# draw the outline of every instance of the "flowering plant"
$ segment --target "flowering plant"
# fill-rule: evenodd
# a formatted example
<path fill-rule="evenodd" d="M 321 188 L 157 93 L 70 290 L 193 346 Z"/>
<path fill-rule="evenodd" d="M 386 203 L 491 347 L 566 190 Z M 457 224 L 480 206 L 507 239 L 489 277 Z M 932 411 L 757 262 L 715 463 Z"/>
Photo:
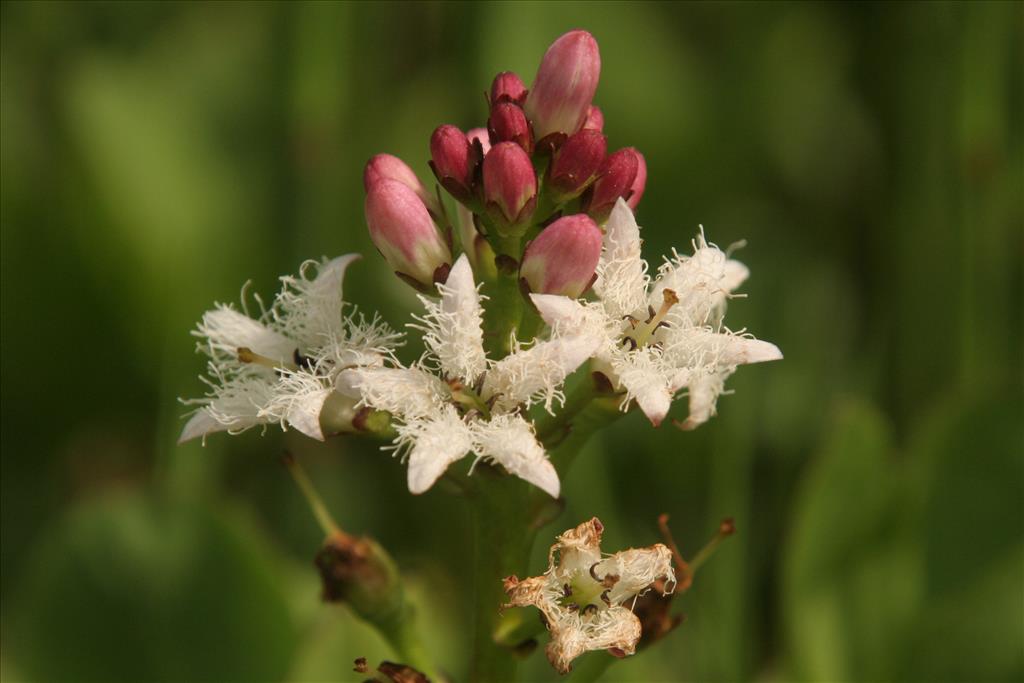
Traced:
<path fill-rule="evenodd" d="M 688 395 L 689 415 L 675 424 L 690 430 L 711 418 L 727 377 L 743 364 L 782 358 L 776 346 L 724 326 L 727 303 L 749 271 L 698 233 L 691 254 L 673 253 L 651 282 L 635 215 L 648 179 L 645 158 L 632 147 L 608 153 L 602 112 L 592 104 L 600 73 L 598 44 L 587 31 L 573 31 L 558 38 L 546 52 L 530 90 L 510 71 L 496 75 L 488 96 L 488 126 L 467 131 L 443 124 L 430 136 L 430 167 L 449 198 L 427 189 L 410 167 L 394 156 L 377 154 L 364 169 L 365 210 L 371 238 L 393 273 L 418 291 L 424 312 L 406 326 L 426 347 L 420 359 L 402 361 L 397 353 L 405 338 L 376 315 L 366 318 L 342 300 L 342 279 L 355 254 L 303 265 L 297 277 L 284 277 L 282 292 L 256 319 L 227 305 L 206 313 L 195 333 L 209 359 L 209 395 L 190 402 L 198 406 L 182 431 L 182 440 L 275 423 L 321 441 L 337 433 L 370 434 L 391 442 L 390 448 L 406 462 L 409 492 L 422 494 L 444 477 L 466 496 L 476 513 L 477 628 L 472 678 L 507 681 L 515 663 L 508 648 L 536 635 L 517 607 L 538 607 L 551 634 L 547 657 L 564 674 L 584 651 L 602 649 L 621 657 L 634 653 L 644 631 L 635 610 L 637 598 L 653 588 L 668 596 L 687 565 L 664 544 L 603 556 L 599 546 L 603 527 L 596 518 L 558 536 L 545 575 L 520 581 L 536 531 L 551 519 L 562 475 L 590 433 L 637 407 L 658 427 L 681 391 Z M 290 462 L 328 537 L 318 558 L 328 599 L 344 600 L 387 637 L 405 663 L 434 678 L 437 670 L 420 647 L 395 564 L 379 543 L 346 535 L 330 518 L 298 464 Z M 468 471 L 453 465 L 471 453 L 476 459 Z"/>

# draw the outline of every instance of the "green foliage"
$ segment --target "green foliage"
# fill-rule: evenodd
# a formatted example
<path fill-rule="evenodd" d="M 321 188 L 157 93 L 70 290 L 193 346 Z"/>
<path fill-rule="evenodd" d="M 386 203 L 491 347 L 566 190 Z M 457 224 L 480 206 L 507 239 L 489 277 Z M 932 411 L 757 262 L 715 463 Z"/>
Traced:
<path fill-rule="evenodd" d="M 1019 428 L 1021 400 L 1003 397 L 941 410 L 925 422 L 905 458 L 893 447 L 890 429 L 876 410 L 857 404 L 844 406 L 826 443 L 801 487 L 793 514 L 793 526 L 785 554 L 783 595 L 793 677 L 800 680 L 1014 680 L 1024 668 L 1024 623 L 1020 620 L 1024 589 L 1020 580 L 1024 557 L 1024 522 L 1019 513 L 1024 495 L 1024 465 Z"/>
<path fill-rule="evenodd" d="M 49 531 L 25 567 L 26 579 L 6 641 L 18 654 L 19 668 L 35 680 L 174 681 L 271 681 L 285 678 L 298 638 L 285 598 L 282 576 L 261 540 L 234 516 L 216 513 L 204 507 L 116 493 L 107 499 L 87 502 L 72 508 L 56 529 Z"/>

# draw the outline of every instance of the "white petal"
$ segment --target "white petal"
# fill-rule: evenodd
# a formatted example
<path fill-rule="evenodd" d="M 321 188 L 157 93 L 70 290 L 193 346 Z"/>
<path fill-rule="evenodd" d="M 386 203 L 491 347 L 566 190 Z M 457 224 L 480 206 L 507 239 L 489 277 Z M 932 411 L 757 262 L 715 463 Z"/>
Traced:
<path fill-rule="evenodd" d="M 266 424 L 269 420 L 261 416 L 261 412 L 273 399 L 273 381 L 260 374 L 242 370 L 241 374 L 225 377 L 215 365 L 211 363 L 214 379 L 207 382 L 212 387 L 208 398 L 185 401 L 190 404 L 203 404 L 200 409 L 187 422 L 179 438 L 179 443 L 207 434 L 224 431 L 238 433 L 260 424 Z"/>
<path fill-rule="evenodd" d="M 568 615 L 557 624 L 551 626 L 552 638 L 545 650 L 550 663 L 563 675 L 571 670 L 571 662 L 586 651 L 616 649 L 627 655 L 633 655 L 642 630 L 640 619 L 631 611 L 624 606 L 615 606 L 605 609 L 599 609 L 598 612 L 585 620 L 578 615 Z"/>
<path fill-rule="evenodd" d="M 321 441 L 325 438 L 320 425 L 320 415 L 324 403 L 333 391 L 329 389 L 323 389 L 316 392 L 309 393 L 297 398 L 292 404 L 286 415 L 287 422 L 297 430 L 307 436 Z"/>
<path fill-rule="evenodd" d="M 411 493 L 420 494 L 429 489 L 446 470 L 450 465 L 463 457 L 472 449 L 470 431 L 452 406 L 447 406 L 445 410 L 432 418 L 415 420 L 398 428 L 399 436 L 398 443 L 411 445 L 408 461 L 408 485 Z"/>
<path fill-rule="evenodd" d="M 518 415 L 495 415 L 490 421 L 475 421 L 471 426 L 476 451 L 479 456 L 499 463 L 510 473 L 538 487 L 556 499 L 559 495 L 560 485 L 557 472 L 548 459 L 543 447 L 537 440 L 531 425 Z"/>
<path fill-rule="evenodd" d="M 772 343 L 732 333 L 727 331 L 715 332 L 706 328 L 692 328 L 690 329 L 670 329 L 665 335 L 666 354 L 677 367 L 728 367 L 733 368 L 738 365 L 778 360 L 782 358 L 782 352 Z"/>
<path fill-rule="evenodd" d="M 412 326 L 424 332 L 423 340 L 448 376 L 459 379 L 472 386 L 486 367 L 486 359 L 483 347 L 482 310 L 471 267 L 467 255 L 463 253 L 452 267 L 447 282 L 437 286 L 441 295 L 438 303 L 426 297 L 419 297 L 427 309 L 425 316 L 419 320 L 424 324 Z"/>
<path fill-rule="evenodd" d="M 486 375 L 481 396 L 486 400 L 496 397 L 495 409 L 499 411 L 510 410 L 521 404 L 543 399 L 549 411 L 554 400 L 561 398 L 560 387 L 566 378 L 595 353 L 601 340 L 593 336 L 569 336 L 536 343 L 530 348 L 518 350 L 493 365 Z"/>
<path fill-rule="evenodd" d="M 276 362 L 291 362 L 296 345 L 294 341 L 229 306 L 220 305 L 215 310 L 206 311 L 194 335 L 206 338 L 212 355 L 216 357 L 236 358 L 239 348 L 245 347 Z"/>
<path fill-rule="evenodd" d="M 739 262 L 730 260 L 718 247 L 707 243 L 702 233 L 695 243 L 693 256 L 682 256 L 676 255 L 659 269 L 659 275 L 652 288 L 648 303 L 657 310 L 662 305 L 664 289 L 670 289 L 675 292 L 678 302 L 671 310 L 666 319 L 674 324 L 687 326 L 704 325 L 720 319 L 729 296 L 749 275 L 749 271 Z"/>
<path fill-rule="evenodd" d="M 606 226 L 603 251 L 597 270 L 598 276 L 593 287 L 611 317 L 617 318 L 634 313 L 645 308 L 648 282 L 646 262 L 641 258 L 641 242 L 638 227 L 632 212 L 622 199 L 616 202 Z"/>
<path fill-rule="evenodd" d="M 720 285 L 726 294 L 730 294 L 740 287 L 749 277 L 750 273 L 749 269 L 742 263 L 734 259 L 730 259 L 725 262 L 724 273 Z"/>
<path fill-rule="evenodd" d="M 387 411 L 405 419 L 431 416 L 437 413 L 449 394 L 447 385 L 433 375 L 415 366 L 410 368 L 369 367 L 346 370 L 340 373 L 337 379 L 337 385 L 342 393 L 358 391 L 364 403 L 378 409 Z"/>
<path fill-rule="evenodd" d="M 530 294 L 531 300 L 536 307 L 543 320 L 554 329 L 569 330 L 579 325 L 587 315 L 586 308 L 578 301 L 562 295 L 544 294 Z"/>
<path fill-rule="evenodd" d="M 298 276 L 285 276 L 281 278 L 283 286 L 277 300 L 277 309 L 274 314 L 281 328 L 304 348 L 316 347 L 324 344 L 331 338 L 344 338 L 345 332 L 342 313 L 343 301 L 343 277 L 348 266 L 361 256 L 357 254 L 348 254 L 325 262 L 307 261 L 301 266 Z M 314 269 L 316 274 L 311 280 L 307 274 Z"/>
<path fill-rule="evenodd" d="M 177 443 L 181 444 L 201 436 L 204 437 L 209 434 L 227 430 L 227 427 L 218 422 L 204 407 L 194 413 L 184 427 L 179 438 Z"/>
<path fill-rule="evenodd" d="M 689 401 L 689 414 L 687 418 L 680 426 L 684 429 L 694 429 L 708 420 L 715 415 L 717 398 L 723 392 L 725 379 L 733 373 L 730 369 L 716 372 L 699 373 L 692 376 L 688 385 Z"/>
<path fill-rule="evenodd" d="M 659 579 L 665 579 L 671 583 L 675 582 L 672 554 L 668 547 L 660 543 L 644 548 L 633 548 L 616 553 L 606 558 L 594 569 L 597 576 L 616 575 L 619 579 L 607 594 L 611 604 L 620 604 L 625 600 L 644 591 Z"/>
<path fill-rule="evenodd" d="M 660 351 L 649 347 L 645 347 L 616 357 L 613 361 L 613 366 L 619 382 L 627 392 L 626 401 L 635 400 L 651 423 L 656 427 L 663 421 L 670 408 L 672 397 L 672 392 L 669 385 L 674 369 L 665 363 Z"/>

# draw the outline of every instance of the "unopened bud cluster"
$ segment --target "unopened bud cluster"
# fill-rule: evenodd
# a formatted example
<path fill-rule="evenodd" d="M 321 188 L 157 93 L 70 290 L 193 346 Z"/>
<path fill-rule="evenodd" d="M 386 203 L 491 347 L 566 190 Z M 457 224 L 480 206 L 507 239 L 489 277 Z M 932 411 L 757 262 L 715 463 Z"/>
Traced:
<path fill-rule="evenodd" d="M 533 293 L 581 296 L 593 281 L 601 247 L 602 227 L 619 197 L 635 209 L 642 195 L 647 176 L 644 157 L 632 147 L 609 151 L 602 111 L 592 103 L 599 83 L 601 60 L 596 39 L 586 31 L 576 29 L 558 38 L 547 50 L 529 89 L 517 74 L 506 71 L 496 75 L 485 97 L 489 107 L 486 125 L 465 131 L 450 123 L 436 127 L 429 142 L 429 165 L 439 186 L 456 201 L 456 211 L 446 212 L 439 193 L 428 191 L 407 165 L 391 155 L 377 155 L 365 168 L 366 216 L 374 243 L 398 275 L 422 291 L 434 293 L 434 284 L 444 281 L 453 262 L 453 249 L 466 252 L 479 278 L 484 282 L 496 274 L 495 258 L 519 268 L 519 280 Z"/>

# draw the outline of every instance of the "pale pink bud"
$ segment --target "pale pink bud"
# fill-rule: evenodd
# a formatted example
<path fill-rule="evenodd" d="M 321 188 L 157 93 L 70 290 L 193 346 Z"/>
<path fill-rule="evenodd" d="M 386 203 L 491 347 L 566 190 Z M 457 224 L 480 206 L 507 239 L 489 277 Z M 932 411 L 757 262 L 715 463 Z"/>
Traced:
<path fill-rule="evenodd" d="M 574 30 L 558 38 L 548 49 L 543 58 L 532 87 L 527 96 L 524 108 L 533 125 L 536 139 L 540 140 L 553 133 L 572 134 L 581 128 L 596 91 L 600 73 L 600 57 L 597 42 L 591 34 L 582 30 Z"/>
<path fill-rule="evenodd" d="M 395 180 L 407 186 L 415 192 L 434 216 L 440 216 L 441 212 L 438 198 L 425 188 L 413 170 L 398 157 L 388 154 L 377 154 L 368 161 L 364 170 L 364 189 L 368 192 L 371 186 L 382 180 Z"/>
<path fill-rule="evenodd" d="M 556 193 L 558 202 L 580 195 L 597 174 L 606 154 L 606 137 L 598 131 L 584 129 L 570 136 L 558 151 L 549 169 L 548 184 Z"/>
<path fill-rule="evenodd" d="M 583 213 L 560 218 L 544 229 L 527 247 L 524 253 L 520 273 L 533 293 L 554 294 L 577 298 L 587 290 L 593 281 L 602 248 L 602 232 L 592 219 Z"/>
<path fill-rule="evenodd" d="M 467 136 L 456 126 L 446 124 L 437 128 L 432 135 L 430 142 L 431 160 L 430 165 L 441 186 L 458 199 L 466 201 L 471 195 L 473 173 L 476 163 L 476 158 Z"/>
<path fill-rule="evenodd" d="M 604 121 L 604 117 L 602 111 L 595 105 L 590 105 L 586 118 L 583 125 L 583 129 L 587 129 L 599 131 L 603 131 Z"/>
<path fill-rule="evenodd" d="M 609 215 L 616 201 L 629 193 L 634 182 L 639 168 L 639 155 L 632 147 L 616 151 L 604 160 L 596 180 L 592 186 L 588 197 L 584 203 L 586 212 L 597 221 L 602 224 Z"/>
<path fill-rule="evenodd" d="M 434 281 L 444 281 L 452 261 L 450 248 L 434 224 L 424 204 L 413 190 L 401 182 L 388 179 L 381 179 L 369 186 L 364 207 L 372 241 L 385 259 L 398 275 L 421 290 L 432 291 Z"/>
<path fill-rule="evenodd" d="M 636 209 L 644 193 L 647 179 L 647 168 L 644 156 L 638 151 L 633 148 L 628 148 L 633 150 L 636 155 L 638 162 L 638 167 L 636 175 L 626 199 L 627 203 L 632 210 Z"/>
<path fill-rule="evenodd" d="M 492 144 L 496 144 L 500 142 L 514 142 L 524 149 L 528 155 L 532 153 L 533 142 L 530 127 L 523 110 L 517 105 L 511 102 L 499 102 L 492 108 L 488 123 L 488 130 Z"/>
<path fill-rule="evenodd" d="M 483 166 L 483 178 L 484 196 L 489 215 L 498 223 L 499 229 L 505 230 L 522 226 L 531 216 L 536 205 L 537 185 L 536 176 L 530 158 L 520 146 L 511 142 L 502 142 L 493 146 L 484 159 Z"/>
<path fill-rule="evenodd" d="M 526 97 L 527 93 L 524 83 L 518 75 L 513 72 L 508 71 L 499 73 L 493 80 L 491 88 L 489 101 L 492 107 L 498 102 L 509 101 L 521 105 Z"/>
<path fill-rule="evenodd" d="M 484 128 L 472 128 L 466 134 L 472 146 L 479 142 L 481 158 L 490 150 L 491 145 L 488 131 Z"/>

